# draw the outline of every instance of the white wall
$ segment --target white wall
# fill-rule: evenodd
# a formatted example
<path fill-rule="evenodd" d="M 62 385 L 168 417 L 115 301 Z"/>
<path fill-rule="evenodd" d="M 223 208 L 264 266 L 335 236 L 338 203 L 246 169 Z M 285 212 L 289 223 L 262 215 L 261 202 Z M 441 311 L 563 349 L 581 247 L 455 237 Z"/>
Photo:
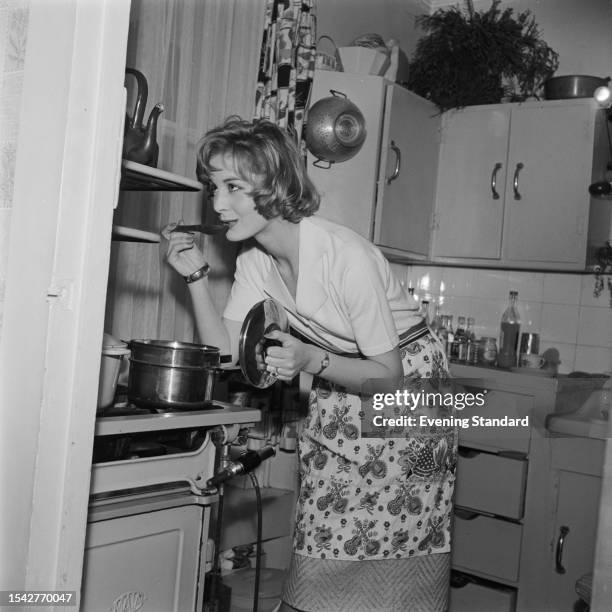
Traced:
<path fill-rule="evenodd" d="M 513 0 L 501 3 L 500 8 L 511 7 L 517 13 L 528 10 L 532 12 L 539 27 L 543 38 L 559 55 L 559 68 L 556 74 L 589 74 L 603 77 L 612 74 L 612 3 L 608 0 Z M 386 40 L 391 37 L 398 39 L 405 55 L 409 58 L 422 31 L 415 29 L 414 19 L 417 15 L 458 4 L 463 7 L 465 2 L 450 2 L 443 0 L 322 0 L 317 4 L 318 34 L 329 34 L 339 46 L 348 45 L 356 36 L 369 32 L 378 32 Z M 475 10 L 485 10 L 491 5 L 490 0 L 474 0 Z M 405 80 L 400 74 L 398 81 Z"/>

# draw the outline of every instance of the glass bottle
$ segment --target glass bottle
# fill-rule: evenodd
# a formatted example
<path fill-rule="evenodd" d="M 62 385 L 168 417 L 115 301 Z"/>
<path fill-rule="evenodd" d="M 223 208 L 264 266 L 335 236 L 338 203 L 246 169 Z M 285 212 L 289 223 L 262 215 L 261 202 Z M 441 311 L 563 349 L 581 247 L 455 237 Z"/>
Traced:
<path fill-rule="evenodd" d="M 447 333 L 445 350 L 447 358 L 450 361 L 452 357 L 452 348 L 454 341 L 453 319 L 453 315 L 447 315 L 447 326 L 446 324 Z"/>
<path fill-rule="evenodd" d="M 509 303 L 501 318 L 500 331 L 500 337 L 497 361 L 498 367 L 505 368 L 515 367 L 517 364 L 517 352 L 520 328 L 520 317 L 517 305 L 518 295 L 518 291 L 510 291 L 509 298 Z"/>
<path fill-rule="evenodd" d="M 459 316 L 451 350 L 451 360 L 457 362 L 465 361 L 466 337 L 466 316 Z"/>
<path fill-rule="evenodd" d="M 478 361 L 478 345 L 474 331 L 475 321 L 474 317 L 468 317 L 467 321 L 466 336 L 466 341 L 465 362 L 469 365 L 476 365 Z"/>
<path fill-rule="evenodd" d="M 479 350 L 479 363 L 485 366 L 495 367 L 498 353 L 497 348 L 496 339 L 492 337 L 483 337 L 481 340 Z"/>
<path fill-rule="evenodd" d="M 427 300 L 422 300 L 421 302 L 420 313 L 423 317 L 425 323 L 429 325 L 429 301 Z"/>
<path fill-rule="evenodd" d="M 448 333 L 447 320 L 448 319 L 447 315 L 440 315 L 440 323 L 435 332 L 439 339 L 445 351 L 446 349 L 446 345 Z"/>
<path fill-rule="evenodd" d="M 442 325 L 442 319 L 443 315 L 441 315 L 440 310 L 440 304 L 438 303 L 435 307 L 434 315 L 430 323 L 430 328 L 437 334 Z"/>

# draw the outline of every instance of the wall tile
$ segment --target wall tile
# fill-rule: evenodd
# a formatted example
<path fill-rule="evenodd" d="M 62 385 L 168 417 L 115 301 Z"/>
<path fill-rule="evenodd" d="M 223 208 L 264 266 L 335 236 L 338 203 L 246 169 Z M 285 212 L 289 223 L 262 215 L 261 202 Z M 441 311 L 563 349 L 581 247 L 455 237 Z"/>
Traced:
<path fill-rule="evenodd" d="M 542 319 L 540 331 L 542 340 L 553 342 L 574 343 L 575 345 L 578 331 L 579 313 L 579 307 L 559 304 L 542 304 Z"/>
<path fill-rule="evenodd" d="M 606 282 L 609 275 L 603 277 L 604 283 L 604 287 L 599 297 L 594 297 L 595 279 L 595 275 L 583 275 L 581 278 L 581 293 L 580 304 L 583 306 L 600 307 L 604 308 L 609 306 L 610 294 L 606 286 Z"/>
<path fill-rule="evenodd" d="M 612 308 L 604 308 L 580 307 L 579 314 L 579 326 L 577 340 L 577 344 L 592 346 L 601 346 L 612 347 Z"/>
<path fill-rule="evenodd" d="M 474 296 L 482 298 L 507 300 L 509 291 L 509 272 L 506 270 L 480 270 L 474 270 L 475 275 L 474 286 Z"/>
<path fill-rule="evenodd" d="M 597 347 L 578 345 L 576 347 L 575 370 L 596 373 L 607 373 L 612 375 L 612 350 L 608 347 Z"/>
<path fill-rule="evenodd" d="M 457 327 L 458 316 L 474 316 L 471 314 L 472 306 L 472 301 L 470 298 L 459 296 L 447 296 L 440 313 L 444 314 L 453 315 L 453 328 Z"/>
<path fill-rule="evenodd" d="M 521 320 L 521 330 L 536 333 L 541 333 L 543 314 L 542 310 L 543 306 L 541 302 L 537 301 L 521 301 L 519 304 L 519 312 Z"/>
<path fill-rule="evenodd" d="M 522 301 L 542 301 L 543 289 L 543 284 L 544 274 L 540 273 L 521 272 L 512 270 L 509 274 L 508 281 L 509 284 L 508 291 L 513 290 L 518 291 L 519 304 Z"/>
<path fill-rule="evenodd" d="M 582 275 L 559 274 L 545 273 L 543 280 L 543 290 L 542 301 L 551 304 L 563 304 L 576 305 L 580 303 L 582 287 Z"/>
<path fill-rule="evenodd" d="M 475 282 L 475 272 L 473 269 L 459 268 L 446 268 L 443 272 L 442 276 L 443 288 L 444 292 L 450 295 L 455 296 L 472 297 L 475 293 L 474 280 Z"/>
<path fill-rule="evenodd" d="M 406 286 L 414 288 L 414 293 L 415 297 L 419 302 L 424 299 L 433 304 L 439 294 L 440 286 L 441 271 L 435 267 L 414 265 L 409 267 L 406 271 Z"/>
<path fill-rule="evenodd" d="M 471 314 L 475 319 L 475 332 L 477 337 L 489 336 L 497 338 L 499 334 L 500 316 L 500 307 L 501 303 L 499 301 L 479 298 L 473 298 L 471 302 Z"/>
<path fill-rule="evenodd" d="M 400 282 L 402 285 L 407 287 L 406 280 L 406 266 L 396 263 L 391 262 L 389 265 L 392 272 Z"/>

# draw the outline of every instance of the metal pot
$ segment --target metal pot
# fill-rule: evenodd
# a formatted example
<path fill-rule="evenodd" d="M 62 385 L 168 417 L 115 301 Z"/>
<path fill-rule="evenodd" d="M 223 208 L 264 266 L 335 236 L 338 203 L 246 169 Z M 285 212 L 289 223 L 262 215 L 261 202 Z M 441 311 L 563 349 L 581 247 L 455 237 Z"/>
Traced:
<path fill-rule="evenodd" d="M 610 77 L 603 78 L 586 75 L 568 75 L 554 77 L 549 79 L 544 82 L 544 90 L 545 98 L 549 100 L 592 97 L 597 88 L 608 84 Z"/>
<path fill-rule="evenodd" d="M 322 166 L 321 162 L 326 162 L 328 168 L 334 163 L 348 160 L 357 154 L 361 148 L 366 138 L 366 128 L 365 119 L 359 108 L 340 92 L 331 89 L 332 96 L 324 98 L 316 102 L 308 111 L 308 119 L 305 131 L 305 141 L 310 152 L 318 159 L 314 162 L 314 166 Z"/>
<path fill-rule="evenodd" d="M 176 409 L 201 409 L 211 404 L 215 380 L 221 363 L 230 360 L 229 356 L 221 357 L 219 349 L 212 346 L 175 341 L 153 340 L 131 340 L 128 345 L 131 351 L 128 385 L 128 400 L 137 406 Z"/>

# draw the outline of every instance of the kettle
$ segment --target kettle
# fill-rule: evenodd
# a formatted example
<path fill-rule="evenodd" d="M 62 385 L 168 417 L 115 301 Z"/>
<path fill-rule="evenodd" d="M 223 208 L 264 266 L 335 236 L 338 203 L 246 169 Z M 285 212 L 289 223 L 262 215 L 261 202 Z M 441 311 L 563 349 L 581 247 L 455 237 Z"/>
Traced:
<path fill-rule="evenodd" d="M 160 114 L 164 111 L 163 103 L 157 103 L 152 110 L 145 127 L 143 122 L 148 94 L 148 83 L 143 73 L 133 68 L 126 68 L 125 73 L 135 77 L 137 86 L 137 97 L 132 117 L 126 114 L 123 148 L 123 158 L 132 161 L 149 166 L 156 167 L 158 162 L 159 148 L 157 141 L 157 122 Z"/>

